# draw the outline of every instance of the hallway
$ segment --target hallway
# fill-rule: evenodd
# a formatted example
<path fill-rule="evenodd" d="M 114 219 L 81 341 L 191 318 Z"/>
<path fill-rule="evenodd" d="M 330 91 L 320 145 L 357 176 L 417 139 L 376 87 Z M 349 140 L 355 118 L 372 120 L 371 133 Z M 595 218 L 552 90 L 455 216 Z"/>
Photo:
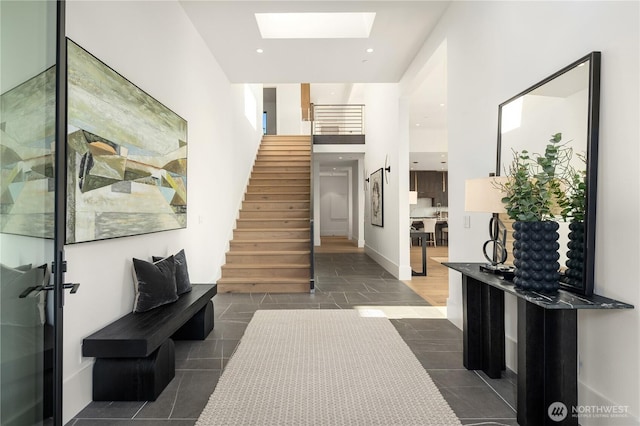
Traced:
<path fill-rule="evenodd" d="M 192 426 L 207 402 L 225 366 L 235 349 L 255 311 L 262 309 L 359 309 L 364 315 L 385 312 L 401 336 L 430 375 L 453 410 L 465 425 L 515 425 L 515 375 L 507 372 L 502 380 L 492 380 L 479 372 L 467 371 L 462 365 L 462 332 L 445 319 L 437 308 L 431 306 L 403 283 L 397 280 L 363 253 L 317 253 L 316 258 L 316 294 L 219 294 L 214 297 L 215 313 L 215 328 L 205 341 L 176 341 L 176 377 L 155 402 L 92 402 L 67 424 L 71 426 L 105 425 L 122 426 L 161 425 Z"/>

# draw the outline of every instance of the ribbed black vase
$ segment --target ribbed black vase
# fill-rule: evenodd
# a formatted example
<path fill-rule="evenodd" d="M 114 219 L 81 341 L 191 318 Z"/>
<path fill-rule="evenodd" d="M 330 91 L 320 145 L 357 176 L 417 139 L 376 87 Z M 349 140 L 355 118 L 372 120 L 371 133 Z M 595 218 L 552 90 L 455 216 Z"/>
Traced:
<path fill-rule="evenodd" d="M 559 247 L 558 240 L 559 236 L 558 232 L 559 224 L 554 221 L 525 222 L 517 221 L 513 225 L 514 231 L 513 236 L 514 240 L 513 251 L 515 274 L 513 281 L 516 288 L 523 290 L 550 293 L 556 292 L 559 288 L 560 268 L 558 251 Z"/>
<path fill-rule="evenodd" d="M 581 286 L 583 282 L 584 272 L 583 273 L 584 263 L 584 241 L 585 231 L 584 222 L 580 221 L 574 221 L 569 224 L 569 229 L 570 231 L 568 235 L 569 241 L 567 245 L 567 260 L 565 264 L 567 268 L 561 278 L 561 282 L 574 286 Z"/>

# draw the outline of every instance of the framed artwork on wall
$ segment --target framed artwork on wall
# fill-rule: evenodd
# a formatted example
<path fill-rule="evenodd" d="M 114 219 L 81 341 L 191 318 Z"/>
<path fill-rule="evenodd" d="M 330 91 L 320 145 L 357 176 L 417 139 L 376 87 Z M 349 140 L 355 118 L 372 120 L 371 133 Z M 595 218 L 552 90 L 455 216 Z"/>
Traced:
<path fill-rule="evenodd" d="M 383 227 L 383 169 L 381 168 L 370 175 L 371 201 L 371 224 L 375 226 Z"/>
<path fill-rule="evenodd" d="M 68 76 L 67 212 L 66 240 L 68 244 L 185 228 L 187 223 L 187 122 L 182 118 L 72 41 L 67 38 Z"/>

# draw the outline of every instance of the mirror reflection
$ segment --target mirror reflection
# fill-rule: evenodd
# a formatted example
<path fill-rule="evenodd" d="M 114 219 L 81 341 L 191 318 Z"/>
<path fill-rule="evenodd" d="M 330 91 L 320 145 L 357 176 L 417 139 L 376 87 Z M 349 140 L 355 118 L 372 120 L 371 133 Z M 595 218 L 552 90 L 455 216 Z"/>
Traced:
<path fill-rule="evenodd" d="M 595 81 L 592 76 L 597 65 L 595 75 L 599 75 L 599 56 L 593 56 L 598 52 L 594 52 L 503 103 L 499 107 L 498 152 L 497 175 L 504 174 L 515 153 L 525 150 L 531 153 L 543 153 L 551 135 L 562 132 L 562 142 L 572 150 L 571 166 L 576 172 L 585 177 L 587 186 L 591 179 L 595 182 L 595 170 L 589 170 L 589 163 L 598 164 L 593 147 L 597 142 L 597 130 L 598 98 L 594 99 L 593 92 Z M 589 238 L 595 231 L 595 216 L 591 217 L 587 214 L 584 223 L 574 224 L 560 220 L 560 261 L 566 276 L 562 280 L 570 289 L 581 293 L 590 292 L 593 286 L 592 263 L 584 254 L 585 244 L 584 239 L 576 243 L 580 227 L 584 229 Z M 587 211 L 592 210 L 595 214 L 595 185 L 587 190 L 592 196 L 586 198 L 593 204 L 586 207 Z M 594 253 L 588 253 L 590 260 Z M 567 268 L 573 270 L 567 273 Z"/>

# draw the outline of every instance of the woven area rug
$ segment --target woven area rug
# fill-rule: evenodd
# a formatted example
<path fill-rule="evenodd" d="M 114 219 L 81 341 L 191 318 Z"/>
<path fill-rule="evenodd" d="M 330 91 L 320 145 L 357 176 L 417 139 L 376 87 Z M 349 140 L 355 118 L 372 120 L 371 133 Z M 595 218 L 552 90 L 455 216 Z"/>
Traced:
<path fill-rule="evenodd" d="M 220 379 L 214 392 L 197 422 L 196 426 L 223 425 L 371 425 L 397 426 L 456 425 L 461 424 L 424 369 L 387 318 L 361 317 L 355 310 L 261 310 L 256 312 Z"/>

